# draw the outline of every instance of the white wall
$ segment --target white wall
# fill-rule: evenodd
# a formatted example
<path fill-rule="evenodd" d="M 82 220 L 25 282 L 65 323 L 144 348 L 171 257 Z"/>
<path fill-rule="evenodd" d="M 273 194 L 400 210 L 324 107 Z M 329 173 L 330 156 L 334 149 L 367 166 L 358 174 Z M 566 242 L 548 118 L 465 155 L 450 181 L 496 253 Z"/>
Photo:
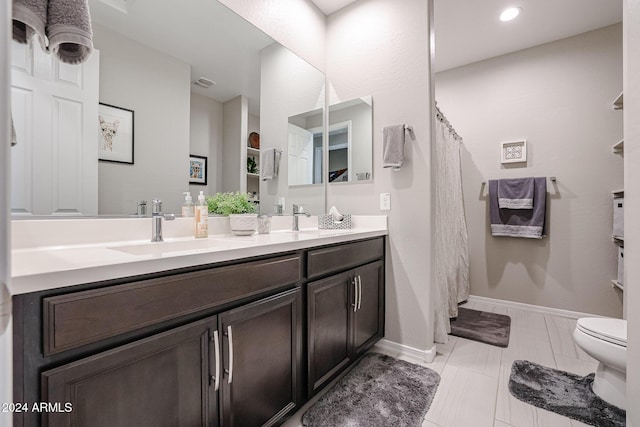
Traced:
<path fill-rule="evenodd" d="M 390 231 L 386 268 L 386 339 L 425 351 L 433 347 L 433 327 L 430 288 L 431 266 L 431 204 L 430 151 L 431 129 L 429 37 L 430 33 L 429 2 L 421 0 L 361 0 L 328 17 L 327 38 L 327 76 L 332 85 L 330 104 L 372 94 L 374 106 L 373 115 L 374 182 L 328 186 L 327 206 L 336 205 L 340 211 L 355 214 L 388 214 Z M 406 162 L 402 169 L 396 172 L 382 168 L 382 126 L 405 123 L 414 127 L 416 140 L 408 142 L 405 148 Z M 391 192 L 391 211 L 379 211 L 379 193 Z"/>
<path fill-rule="evenodd" d="M 304 61 L 287 49 L 277 44 L 273 44 L 261 52 L 261 110 L 260 114 L 261 124 L 261 151 L 272 148 L 277 148 L 283 151 L 280 163 L 280 173 L 275 180 L 261 181 L 260 187 L 261 213 L 272 213 L 280 197 L 285 197 L 285 205 L 286 213 L 291 213 L 292 204 L 302 204 L 307 212 L 314 214 L 324 213 L 324 188 L 320 185 L 289 187 L 287 166 L 288 118 L 324 106 L 324 77 L 321 72 Z"/>
<path fill-rule="evenodd" d="M 309 0 L 265 0 L 258 2 L 254 0 L 218 0 L 274 39 L 288 48 L 322 71 L 325 71 L 325 22 L 326 18 L 323 12 Z"/>
<path fill-rule="evenodd" d="M 616 25 L 555 42 L 472 64 L 436 74 L 436 98 L 441 109 L 465 141 L 461 154 L 464 201 L 469 235 L 471 275 L 471 294 L 543 306 L 617 317 L 622 316 L 622 294 L 610 285 L 617 272 L 617 249 L 612 240 L 612 191 L 623 187 L 622 157 L 612 153 L 611 146 L 622 138 L 622 113 L 612 109 L 611 103 L 622 90 L 622 27 Z M 557 186 L 549 184 L 547 238 L 540 240 L 491 237 L 488 225 L 487 187 L 481 196 L 481 182 L 490 179 L 523 177 L 527 176 L 557 176 Z M 528 163 L 502 166 L 500 162 L 500 142 L 527 139 Z"/>
<path fill-rule="evenodd" d="M 10 262 L 10 144 L 10 72 L 9 67 L 11 32 L 11 1 L 0 2 L 0 162 L 0 374 L 0 402 L 12 402 L 12 346 L 11 300 L 6 285 L 11 279 Z M 12 425 L 12 413 L 0 412 L 0 425 L 8 427 Z"/>
<path fill-rule="evenodd" d="M 625 177 L 625 217 L 635 219 L 640 218 L 640 148 L 640 73 L 640 5 L 639 1 L 624 0 L 624 99 Z M 625 281 L 628 285 L 625 292 L 628 321 L 627 374 L 627 400 L 628 404 L 627 423 L 628 427 L 640 427 L 640 409 L 637 405 L 640 400 L 640 246 L 640 228 L 635 224 L 627 222 L 625 228 Z"/>
<path fill-rule="evenodd" d="M 149 212 L 151 199 L 156 198 L 163 200 L 163 211 L 178 213 L 183 199 L 181 193 L 188 190 L 188 170 L 190 111 L 190 68 L 188 64 L 147 47 L 98 25 L 93 25 L 94 45 L 101 51 L 100 74 L 100 102 L 131 109 L 135 111 L 134 165 L 99 162 L 99 214 L 118 214 L 135 211 L 135 200 L 147 199 Z"/>
<path fill-rule="evenodd" d="M 189 184 L 189 188 L 195 204 L 200 190 L 211 196 L 222 188 L 222 151 L 223 129 L 223 104 L 213 99 L 191 92 L 190 131 L 190 154 L 204 156 L 208 158 L 207 182 L 206 186 Z"/>

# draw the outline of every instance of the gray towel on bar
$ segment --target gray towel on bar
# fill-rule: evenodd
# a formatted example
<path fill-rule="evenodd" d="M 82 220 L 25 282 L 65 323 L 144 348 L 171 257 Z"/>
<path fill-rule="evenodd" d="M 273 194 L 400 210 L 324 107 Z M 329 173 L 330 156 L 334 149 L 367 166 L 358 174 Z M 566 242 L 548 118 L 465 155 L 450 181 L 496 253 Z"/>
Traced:
<path fill-rule="evenodd" d="M 93 49 L 91 21 L 88 2 L 87 0 L 50 0 L 48 9 L 47 18 L 46 33 L 49 40 L 49 49 L 58 56 L 61 61 L 66 63 L 75 64 L 83 62 L 89 57 Z"/>
<path fill-rule="evenodd" d="M 278 176 L 279 168 L 279 164 L 281 156 L 280 150 L 274 148 L 265 150 L 262 154 L 260 159 L 261 167 L 261 180 L 263 181 L 272 180 Z"/>
<path fill-rule="evenodd" d="M 383 168 L 392 168 L 396 170 L 400 169 L 404 161 L 405 128 L 406 127 L 403 124 L 397 125 L 388 126 L 383 128 Z"/>
<path fill-rule="evenodd" d="M 535 238 L 540 239 L 544 237 L 545 233 L 546 203 L 546 178 L 534 178 L 534 196 L 533 209 L 528 210 L 522 209 L 500 209 L 498 203 L 498 180 L 489 180 L 490 223 L 492 236 L 501 236 L 531 238 Z"/>
<path fill-rule="evenodd" d="M 13 35 L 13 39 L 18 42 L 24 44 L 35 34 L 39 38 L 42 48 L 46 50 L 45 33 L 47 18 L 48 0 L 13 0 L 13 9 L 12 14 L 13 21 L 12 25 Z"/>
<path fill-rule="evenodd" d="M 529 178 L 503 179 L 498 180 L 498 200 L 499 208 L 504 209 L 533 209 L 534 187 L 534 177 L 527 177 Z"/>

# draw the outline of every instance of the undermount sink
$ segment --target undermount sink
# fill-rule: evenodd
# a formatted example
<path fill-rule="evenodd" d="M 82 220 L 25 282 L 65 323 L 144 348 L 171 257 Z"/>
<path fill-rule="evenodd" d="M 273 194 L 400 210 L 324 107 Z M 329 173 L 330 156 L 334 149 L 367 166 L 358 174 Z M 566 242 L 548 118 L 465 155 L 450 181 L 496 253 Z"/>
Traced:
<path fill-rule="evenodd" d="M 239 241 L 234 241 L 230 239 L 217 239 L 207 238 L 205 239 L 179 241 L 170 241 L 141 244 L 119 246 L 109 247 L 109 249 L 135 255 L 157 255 L 175 252 L 184 252 L 215 249 L 222 250 L 232 249 L 246 246 L 246 243 Z"/>

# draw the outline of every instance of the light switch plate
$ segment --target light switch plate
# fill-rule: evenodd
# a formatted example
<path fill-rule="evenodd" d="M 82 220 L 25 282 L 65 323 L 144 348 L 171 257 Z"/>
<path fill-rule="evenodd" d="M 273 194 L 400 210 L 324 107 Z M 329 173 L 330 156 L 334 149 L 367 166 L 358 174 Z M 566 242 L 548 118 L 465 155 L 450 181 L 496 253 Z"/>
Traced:
<path fill-rule="evenodd" d="M 380 210 L 390 210 L 390 193 L 380 193 Z"/>

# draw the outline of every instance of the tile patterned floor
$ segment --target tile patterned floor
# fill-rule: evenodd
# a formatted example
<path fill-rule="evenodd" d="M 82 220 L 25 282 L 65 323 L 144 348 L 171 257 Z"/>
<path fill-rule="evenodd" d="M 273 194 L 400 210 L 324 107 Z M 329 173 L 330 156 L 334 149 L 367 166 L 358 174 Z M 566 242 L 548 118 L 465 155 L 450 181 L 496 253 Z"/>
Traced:
<path fill-rule="evenodd" d="M 522 309 L 473 301 L 464 306 L 468 308 L 510 315 L 512 320 L 510 342 L 506 349 L 451 336 L 447 345 L 438 345 L 436 358 L 431 364 L 423 364 L 441 374 L 441 382 L 433 402 L 422 427 L 579 427 L 585 424 L 524 403 L 511 396 L 507 387 L 512 361 L 519 359 L 525 359 L 547 366 L 583 375 L 596 370 L 597 362 L 575 346 L 572 335 L 576 320 Z M 287 427 L 301 426 L 301 416 L 313 402 L 310 402 L 283 425 Z M 405 359 L 417 363 L 410 358 Z"/>

